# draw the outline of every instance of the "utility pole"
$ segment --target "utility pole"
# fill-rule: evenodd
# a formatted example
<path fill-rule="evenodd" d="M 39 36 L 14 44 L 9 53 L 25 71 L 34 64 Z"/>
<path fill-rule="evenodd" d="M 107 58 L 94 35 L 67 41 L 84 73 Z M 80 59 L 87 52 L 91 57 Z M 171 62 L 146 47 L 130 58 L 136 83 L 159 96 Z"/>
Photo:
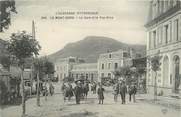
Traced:
<path fill-rule="evenodd" d="M 41 88 L 39 87 L 40 85 L 39 75 L 40 67 L 39 61 L 37 55 L 36 57 L 38 61 L 37 60 L 38 64 L 37 62 L 38 66 L 38 70 L 36 75 L 37 77 L 37 88 L 36 86 L 37 90 L 36 88 L 37 92 L 37 106 L 40 106 L 40 90 L 39 89 Z M 35 24 L 33 20 L 32 23 L 32 35 L 33 39 L 36 39 L 35 34 Z"/>

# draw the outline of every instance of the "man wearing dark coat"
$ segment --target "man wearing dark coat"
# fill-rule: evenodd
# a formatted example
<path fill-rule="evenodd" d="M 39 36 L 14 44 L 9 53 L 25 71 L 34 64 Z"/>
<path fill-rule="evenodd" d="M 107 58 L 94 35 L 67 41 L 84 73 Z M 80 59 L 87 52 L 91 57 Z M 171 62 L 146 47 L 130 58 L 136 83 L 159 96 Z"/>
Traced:
<path fill-rule="evenodd" d="M 99 104 L 103 104 L 104 98 L 104 92 L 105 90 L 102 86 L 102 84 L 100 84 L 97 92 L 98 96 Z"/>
<path fill-rule="evenodd" d="M 124 81 L 121 83 L 120 90 L 120 91 L 122 102 L 122 104 L 125 104 L 126 102 L 126 98 L 127 88 Z"/>
<path fill-rule="evenodd" d="M 80 104 L 81 94 L 82 96 L 82 91 L 81 82 L 79 80 L 76 84 L 75 89 L 74 87 L 74 92 L 76 100 L 76 104 Z"/>

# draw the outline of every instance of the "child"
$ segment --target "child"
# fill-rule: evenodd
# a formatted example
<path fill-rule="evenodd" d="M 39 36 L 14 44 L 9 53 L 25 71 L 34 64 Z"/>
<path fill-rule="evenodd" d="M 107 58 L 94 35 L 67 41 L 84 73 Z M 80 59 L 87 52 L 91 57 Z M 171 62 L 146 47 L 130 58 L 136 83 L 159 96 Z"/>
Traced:
<path fill-rule="evenodd" d="M 103 104 L 104 96 L 104 91 L 105 91 L 103 87 L 102 88 L 102 84 L 100 84 L 97 92 L 98 96 L 99 104 Z"/>

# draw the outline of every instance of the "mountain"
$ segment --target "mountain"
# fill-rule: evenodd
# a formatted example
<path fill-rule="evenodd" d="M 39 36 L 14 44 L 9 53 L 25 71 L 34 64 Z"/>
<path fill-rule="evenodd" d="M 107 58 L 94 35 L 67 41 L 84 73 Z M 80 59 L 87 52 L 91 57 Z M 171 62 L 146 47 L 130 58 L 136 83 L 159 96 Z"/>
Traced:
<path fill-rule="evenodd" d="M 89 36 L 81 40 L 74 43 L 70 43 L 68 44 L 62 49 L 53 54 L 49 55 L 48 58 L 52 61 L 54 61 L 60 58 L 64 58 L 66 57 L 73 56 L 77 57 L 84 58 L 86 62 L 91 62 L 89 63 L 96 62 L 98 58 L 101 53 L 105 53 L 109 50 L 110 51 L 116 51 L 120 49 L 125 49 L 132 48 L 137 52 L 143 55 L 144 57 L 145 53 L 146 47 L 145 45 L 134 45 L 123 43 L 111 38 L 99 36 Z"/>

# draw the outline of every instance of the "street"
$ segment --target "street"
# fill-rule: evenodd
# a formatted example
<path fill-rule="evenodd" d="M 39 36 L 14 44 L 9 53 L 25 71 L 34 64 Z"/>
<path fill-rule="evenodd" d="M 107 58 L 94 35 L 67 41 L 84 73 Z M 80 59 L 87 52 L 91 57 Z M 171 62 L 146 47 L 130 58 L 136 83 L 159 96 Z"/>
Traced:
<path fill-rule="evenodd" d="M 105 97 L 104 104 L 102 105 L 98 104 L 97 95 L 98 94 L 92 94 L 92 92 L 89 92 L 88 99 L 83 101 L 82 100 L 80 105 L 76 105 L 75 102 L 75 98 L 73 97 L 70 102 L 66 101 L 66 102 L 63 101 L 63 97 L 61 93 L 56 93 L 56 94 L 52 96 L 48 96 L 48 100 L 46 101 L 45 102 L 45 97 L 41 97 L 41 106 L 39 107 L 36 106 L 36 98 L 29 99 L 26 103 L 26 111 L 27 117 L 153 117 L 151 116 L 158 117 L 180 117 L 180 111 L 165 107 L 148 103 L 137 100 L 137 102 L 136 103 L 130 102 L 128 102 L 128 94 L 127 97 L 127 102 L 124 106 L 123 104 L 122 106 L 120 96 L 118 101 L 116 104 L 113 100 L 113 96 L 111 92 L 107 91 L 105 93 Z M 21 105 L 16 106 L 4 107 L 3 108 L 0 117 L 20 117 L 22 109 Z M 60 90 L 56 85 L 55 92 L 60 92 Z"/>

